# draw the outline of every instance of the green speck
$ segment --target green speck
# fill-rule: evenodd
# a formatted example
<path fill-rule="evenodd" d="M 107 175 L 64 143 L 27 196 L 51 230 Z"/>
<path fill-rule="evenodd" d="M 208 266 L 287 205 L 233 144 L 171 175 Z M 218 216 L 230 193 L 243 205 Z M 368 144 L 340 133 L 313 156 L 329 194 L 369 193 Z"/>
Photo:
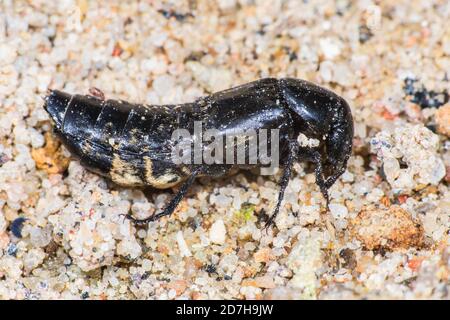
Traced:
<path fill-rule="evenodd" d="M 244 203 L 239 211 L 236 211 L 235 216 L 238 220 L 243 221 L 244 223 L 253 219 L 254 220 L 256 220 L 254 214 L 256 206 L 254 204 L 248 203 Z"/>

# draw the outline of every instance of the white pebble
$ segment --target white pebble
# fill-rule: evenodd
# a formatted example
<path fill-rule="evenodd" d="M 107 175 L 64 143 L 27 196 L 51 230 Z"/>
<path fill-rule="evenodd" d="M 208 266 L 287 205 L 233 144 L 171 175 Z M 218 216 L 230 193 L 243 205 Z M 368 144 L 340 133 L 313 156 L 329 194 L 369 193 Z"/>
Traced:
<path fill-rule="evenodd" d="M 7 65 L 13 63 L 17 56 L 17 52 L 16 48 L 9 44 L 5 43 L 0 43 L 0 66 L 3 65 Z"/>
<path fill-rule="evenodd" d="M 215 204 L 219 206 L 220 207 L 227 207 L 231 204 L 232 200 L 232 198 L 225 196 L 221 194 L 217 195 L 219 196 L 215 196 L 214 201 L 215 199 Z"/>
<path fill-rule="evenodd" d="M 222 10 L 233 9 L 236 5 L 236 0 L 219 0 L 218 4 L 219 6 Z"/>
<path fill-rule="evenodd" d="M 146 271 L 150 271 L 152 267 L 152 263 L 151 260 L 147 259 L 143 259 L 142 264 L 142 268 Z"/>
<path fill-rule="evenodd" d="M 342 176 L 342 181 L 347 182 L 353 182 L 354 180 L 354 176 L 351 172 L 350 173 L 347 169 Z"/>
<path fill-rule="evenodd" d="M 348 210 L 344 205 L 331 203 L 329 206 L 330 211 L 334 218 L 337 219 L 342 219 L 346 217 L 348 213 Z"/>
<path fill-rule="evenodd" d="M 209 237 L 212 243 L 220 244 L 224 244 L 225 243 L 226 233 L 226 229 L 224 223 L 222 219 L 215 221 L 211 227 L 209 233 Z"/>
<path fill-rule="evenodd" d="M 338 39 L 330 38 L 324 38 L 319 41 L 320 47 L 322 52 L 326 59 L 331 60 L 332 60 L 340 54 L 341 50 L 341 44 Z"/>
<path fill-rule="evenodd" d="M 44 136 L 35 129 L 34 128 L 30 128 L 29 131 L 31 142 L 32 147 L 35 148 L 39 148 L 43 146 L 45 142 Z"/>
<path fill-rule="evenodd" d="M 153 88 L 155 91 L 159 96 L 163 96 L 173 89 L 174 85 L 174 78 L 168 75 L 162 75 L 157 77 L 156 77 L 154 81 L 153 82 Z"/>
<path fill-rule="evenodd" d="M 324 82 L 329 82 L 332 80 L 333 74 L 333 64 L 331 61 L 327 60 L 320 63 L 320 65 L 319 72 Z"/>
<path fill-rule="evenodd" d="M 192 256 L 192 254 L 184 238 L 183 233 L 182 231 L 178 231 L 176 238 L 180 252 L 181 256 L 184 257 L 188 257 Z"/>
<path fill-rule="evenodd" d="M 171 299 L 175 298 L 176 296 L 176 290 L 174 289 L 170 289 L 172 290 L 169 290 L 168 294 L 168 298 Z"/>

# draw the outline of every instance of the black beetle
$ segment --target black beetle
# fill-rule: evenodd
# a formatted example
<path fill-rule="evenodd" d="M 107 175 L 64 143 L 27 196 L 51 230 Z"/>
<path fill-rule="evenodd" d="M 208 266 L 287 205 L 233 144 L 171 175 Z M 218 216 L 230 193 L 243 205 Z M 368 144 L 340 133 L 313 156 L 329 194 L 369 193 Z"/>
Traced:
<path fill-rule="evenodd" d="M 252 129 L 258 131 L 264 129 L 279 129 L 279 139 L 280 165 L 283 169 L 278 199 L 274 212 L 265 225 L 270 225 L 278 213 L 295 161 L 312 161 L 315 165 L 316 182 L 328 204 L 328 190 L 345 170 L 352 149 L 353 123 L 350 108 L 344 99 L 332 92 L 307 81 L 289 78 L 283 79 L 266 78 L 216 93 L 182 105 L 170 105 L 148 106 L 113 100 L 105 100 L 101 97 L 88 95 L 73 95 L 55 90 L 49 90 L 44 107 L 53 119 L 55 131 L 70 151 L 79 158 L 82 164 L 92 171 L 107 177 L 123 186 L 139 186 L 148 185 L 158 188 L 168 188 L 184 181 L 180 189 L 163 211 L 143 220 L 138 220 L 128 215 L 135 223 L 146 223 L 171 214 L 187 192 L 189 187 L 198 176 L 220 176 L 234 169 L 263 166 L 259 163 L 254 165 L 224 164 L 176 164 L 171 157 L 175 145 L 171 133 L 178 128 L 185 128 L 192 132 L 195 121 L 201 121 L 206 128 L 216 128 L 223 136 L 228 132 Z M 304 145 L 297 140 L 300 135 L 316 141 L 316 145 Z"/>

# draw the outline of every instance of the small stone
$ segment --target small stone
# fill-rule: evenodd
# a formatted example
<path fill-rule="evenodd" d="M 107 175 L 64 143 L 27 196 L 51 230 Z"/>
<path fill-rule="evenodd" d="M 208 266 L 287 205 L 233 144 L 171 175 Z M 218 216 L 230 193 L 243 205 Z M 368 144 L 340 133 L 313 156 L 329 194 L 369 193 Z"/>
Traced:
<path fill-rule="evenodd" d="M 342 258 L 342 266 L 345 268 L 352 270 L 356 267 L 357 263 L 356 258 L 354 251 L 348 248 L 345 248 L 339 252 L 339 257 Z"/>
<path fill-rule="evenodd" d="M 332 61 L 327 60 L 320 63 L 320 65 L 319 72 L 321 77 L 324 82 L 328 82 L 332 81 L 333 75 L 333 65 Z"/>
<path fill-rule="evenodd" d="M 449 183 L 450 181 L 450 166 L 447 166 L 446 169 L 446 173 L 445 178 L 444 178 L 447 183 Z"/>
<path fill-rule="evenodd" d="M 255 282 L 258 288 L 272 289 L 275 288 L 275 284 L 272 276 L 268 275 L 264 276 L 263 276 L 255 278 Z"/>
<path fill-rule="evenodd" d="M 9 237 L 7 233 L 8 232 L 0 232 L 0 250 L 2 250 L 6 249 L 10 241 Z"/>
<path fill-rule="evenodd" d="M 329 206 L 330 211 L 334 218 L 337 219 L 343 219 L 347 216 L 348 212 L 348 210 L 346 206 L 339 204 L 337 204 L 331 203 Z"/>
<path fill-rule="evenodd" d="M 342 176 L 342 181 L 345 182 L 353 182 L 354 180 L 354 174 L 353 174 L 347 170 L 346 170 Z"/>
<path fill-rule="evenodd" d="M 319 40 L 320 48 L 322 52 L 326 59 L 331 60 L 332 60 L 336 57 L 341 53 L 341 47 L 342 45 L 340 41 L 334 38 L 324 38 Z"/>
<path fill-rule="evenodd" d="M 181 230 L 177 232 L 176 238 L 180 252 L 181 256 L 184 257 L 188 257 L 192 256 L 192 254 L 186 242 L 185 241 L 183 234 L 183 233 Z"/>
<path fill-rule="evenodd" d="M 296 288 L 284 286 L 285 287 L 277 287 L 273 289 L 267 290 L 264 293 L 264 299 L 269 300 L 293 300 L 297 299 L 297 301 L 300 297 L 300 294 L 298 289 Z"/>
<path fill-rule="evenodd" d="M 24 265 L 25 270 L 28 272 L 32 271 L 34 269 L 41 264 L 42 264 L 46 256 L 45 252 L 41 249 L 32 249 L 26 253 L 23 259 Z"/>
<path fill-rule="evenodd" d="M 421 185 L 436 185 L 445 177 L 445 166 L 438 152 L 439 148 L 439 136 L 421 124 L 417 125 L 406 124 L 391 130 L 384 130 L 378 133 L 375 137 L 371 139 L 371 150 L 382 162 L 382 167 L 387 180 L 393 189 L 393 193 L 401 193 L 408 194 Z"/>
<path fill-rule="evenodd" d="M 167 285 L 167 289 L 172 290 L 174 290 L 177 297 L 178 296 L 180 295 L 186 290 L 187 286 L 187 281 L 185 280 L 176 280 L 169 282 Z"/>
<path fill-rule="evenodd" d="M 44 229 L 37 227 L 32 227 L 30 231 L 30 239 L 33 244 L 37 247 L 44 247 L 48 245 L 50 243 L 51 239 L 51 231 L 48 229 Z"/>
<path fill-rule="evenodd" d="M 316 298 L 317 292 L 317 286 L 319 285 L 316 270 L 322 265 L 322 258 L 321 243 L 323 238 L 321 234 L 315 233 L 311 234 L 305 233 L 300 235 L 298 241 L 292 249 L 287 259 L 287 266 L 293 271 L 294 275 L 289 282 L 289 285 L 300 290 L 299 298 L 306 299 L 312 299 Z"/>
<path fill-rule="evenodd" d="M 262 248 L 258 250 L 254 255 L 255 262 L 261 263 L 262 262 L 267 263 L 274 259 L 274 255 L 272 254 L 272 250 L 269 248 Z"/>
<path fill-rule="evenodd" d="M 215 202 L 216 205 L 220 207 L 227 207 L 231 204 L 232 200 L 232 198 L 230 197 L 224 196 L 226 195 L 219 194 L 214 198 Z"/>
<path fill-rule="evenodd" d="M 172 289 L 170 290 L 169 290 L 168 294 L 168 298 L 171 299 L 175 298 L 176 296 L 176 290 Z"/>
<path fill-rule="evenodd" d="M 168 75 L 162 75 L 157 77 L 156 77 L 153 82 L 153 88 L 155 91 L 159 96 L 163 96 L 169 92 L 171 91 L 174 86 L 174 78 Z"/>
<path fill-rule="evenodd" d="M 22 232 L 23 224 L 25 223 L 26 219 L 27 218 L 21 217 L 16 218 L 11 224 L 10 228 L 13 235 L 17 237 L 18 238 L 22 238 Z"/>
<path fill-rule="evenodd" d="M 400 171 L 400 165 L 397 159 L 393 157 L 388 157 L 384 159 L 383 166 L 383 171 L 385 175 L 388 182 L 392 184 L 394 180 L 398 178 Z"/>
<path fill-rule="evenodd" d="M 0 45 L 0 66 L 8 65 L 13 63 L 15 60 L 17 56 L 17 51 L 15 47 L 9 44 L 2 41 Z"/>
<path fill-rule="evenodd" d="M 16 256 L 18 249 L 16 244 L 11 242 L 10 242 L 7 248 L 7 254 L 11 256 Z"/>
<path fill-rule="evenodd" d="M 211 242 L 217 244 L 223 244 L 225 243 L 226 233 L 226 228 L 224 223 L 222 219 L 219 219 L 213 223 L 209 231 L 209 237 Z"/>
<path fill-rule="evenodd" d="M 438 132 L 449 137 L 450 137 L 450 104 L 446 104 L 438 109 L 436 112 L 435 116 L 437 125 L 437 128 Z"/>
<path fill-rule="evenodd" d="M 192 72 L 195 79 L 201 84 L 209 91 L 213 92 L 222 90 L 226 89 L 230 87 L 232 83 L 232 75 L 228 69 L 220 68 L 213 68 L 205 66 L 198 62 L 192 61 L 186 62 L 186 67 Z"/>
<path fill-rule="evenodd" d="M 362 242 L 365 248 L 372 250 L 383 248 L 388 250 L 405 249 L 412 247 L 422 247 L 424 243 L 424 231 L 420 222 L 413 219 L 409 212 L 398 206 L 394 205 L 387 209 L 380 209 L 370 208 L 362 210 L 355 219 L 351 220 L 350 231 L 353 237 Z"/>
<path fill-rule="evenodd" d="M 129 257 L 133 259 L 138 257 L 142 253 L 142 249 L 138 242 L 137 242 L 135 238 L 130 238 L 132 239 L 128 239 L 120 241 L 117 246 L 117 253 L 124 256 Z"/>
<path fill-rule="evenodd" d="M 410 103 L 405 106 L 405 112 L 408 117 L 415 120 L 419 120 L 420 119 L 422 115 L 420 106 L 414 103 Z"/>
<path fill-rule="evenodd" d="M 236 6 L 236 0 L 219 0 L 218 3 L 219 7 L 223 10 L 227 10 L 232 9 Z"/>
<path fill-rule="evenodd" d="M 320 142 L 318 139 L 310 138 L 309 138 L 305 135 L 302 133 L 300 133 L 297 139 L 297 141 L 301 147 L 306 147 L 311 148 L 319 146 Z"/>
<path fill-rule="evenodd" d="M 382 12 L 381 7 L 373 4 L 370 5 L 368 5 L 365 11 L 365 16 L 367 23 L 367 27 L 372 30 L 374 30 L 379 29 L 381 24 L 382 18 Z"/>
<path fill-rule="evenodd" d="M 141 264 L 143 269 L 146 271 L 150 271 L 152 267 L 152 263 L 151 260 L 147 259 L 143 259 L 142 264 Z"/>
<path fill-rule="evenodd" d="M 37 168 L 45 171 L 49 174 L 62 173 L 66 170 L 70 162 L 70 159 L 65 157 L 63 154 L 62 148 L 60 146 L 60 142 L 56 140 L 52 134 L 46 133 L 45 137 L 46 145 L 42 148 L 37 149 L 33 149 L 31 153 L 32 157 L 36 164 Z"/>
<path fill-rule="evenodd" d="M 262 277 L 257 277 L 254 279 L 246 279 L 242 281 L 241 286 L 243 287 L 248 286 L 262 288 L 271 289 L 275 288 L 275 284 L 273 278 L 269 276 L 260 276 Z"/>

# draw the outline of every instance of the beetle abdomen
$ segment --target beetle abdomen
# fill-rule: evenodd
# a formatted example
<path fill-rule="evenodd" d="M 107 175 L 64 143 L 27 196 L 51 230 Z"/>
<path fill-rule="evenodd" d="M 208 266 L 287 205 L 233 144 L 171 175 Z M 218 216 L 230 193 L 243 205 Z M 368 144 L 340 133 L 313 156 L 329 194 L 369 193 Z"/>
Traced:
<path fill-rule="evenodd" d="M 53 90 L 46 98 L 45 108 L 51 116 L 55 124 L 55 130 L 71 153 L 80 159 L 81 163 L 92 171 L 107 177 L 121 185 L 130 186 L 149 185 L 159 188 L 167 188 L 177 183 L 183 178 L 181 173 L 170 163 L 170 140 L 173 124 L 177 122 L 179 114 L 171 113 L 167 106 L 144 106 L 116 100 L 102 100 L 92 96 L 72 95 L 59 91 Z"/>

